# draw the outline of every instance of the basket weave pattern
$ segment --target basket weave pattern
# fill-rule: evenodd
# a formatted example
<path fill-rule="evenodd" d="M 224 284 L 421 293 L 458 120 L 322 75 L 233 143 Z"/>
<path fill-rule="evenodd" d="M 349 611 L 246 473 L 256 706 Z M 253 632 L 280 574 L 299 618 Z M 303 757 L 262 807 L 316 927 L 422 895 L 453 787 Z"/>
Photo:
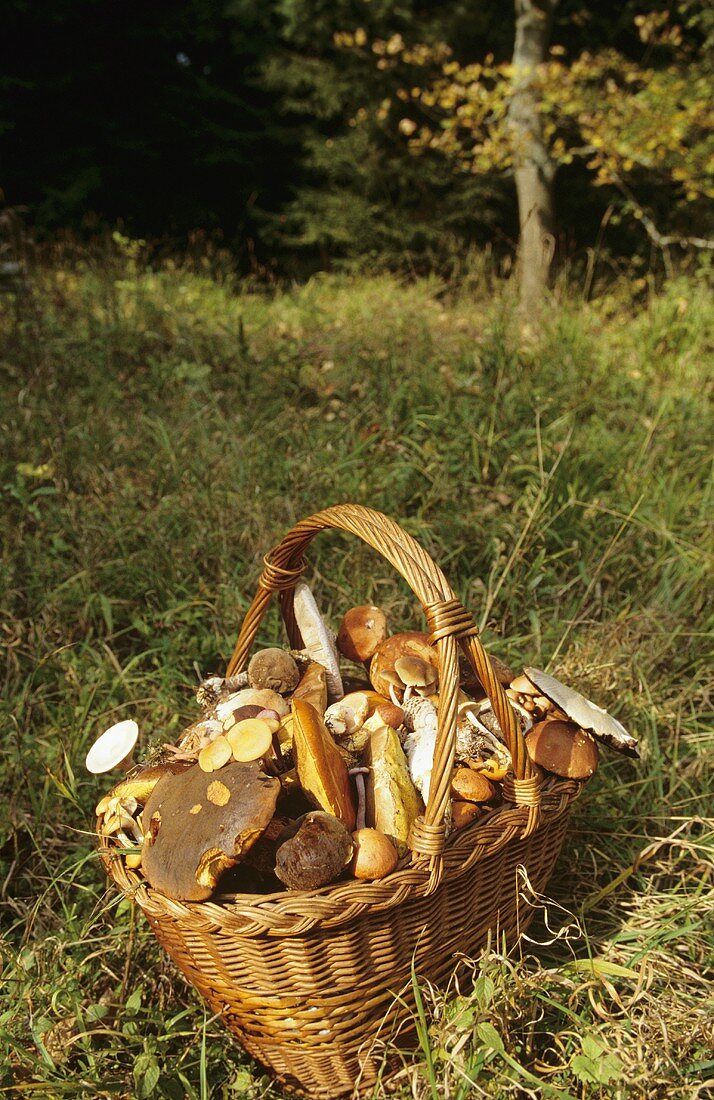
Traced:
<path fill-rule="evenodd" d="M 244 667 L 270 597 L 277 590 L 291 645 L 299 649 L 301 642 L 292 611 L 292 591 L 304 568 L 304 550 L 318 531 L 332 527 L 356 534 L 376 549 L 406 578 L 422 604 L 438 655 L 440 675 L 439 724 L 428 803 L 410 838 L 411 853 L 389 877 L 375 882 L 344 882 L 311 892 L 285 892 L 268 895 L 233 895 L 197 903 L 176 902 L 150 887 L 140 873 L 129 870 L 100 834 L 100 848 L 108 875 L 143 909 L 160 943 L 250 1054 L 263 1063 L 289 1088 L 325 1100 L 371 1086 L 379 1072 L 383 1054 L 378 1040 L 386 1041 L 397 1025 L 399 1045 L 409 1045 L 411 1029 L 409 980 L 413 963 L 418 974 L 435 983 L 446 981 L 462 954 L 476 954 L 494 931 L 512 945 L 529 925 L 535 911 L 523 893 L 522 867 L 534 892 L 543 891 L 562 845 L 572 804 L 583 784 L 550 777 L 543 785 L 533 773 L 515 715 L 483 649 L 473 619 L 459 603 L 440 569 L 414 540 L 383 514 L 359 506 L 342 504 L 301 521 L 269 555 L 227 671 L 230 676 Z M 514 776 L 503 784 L 504 804 L 477 822 L 445 838 L 454 755 L 458 679 L 457 643 L 462 647 L 487 692 L 511 753 Z"/>

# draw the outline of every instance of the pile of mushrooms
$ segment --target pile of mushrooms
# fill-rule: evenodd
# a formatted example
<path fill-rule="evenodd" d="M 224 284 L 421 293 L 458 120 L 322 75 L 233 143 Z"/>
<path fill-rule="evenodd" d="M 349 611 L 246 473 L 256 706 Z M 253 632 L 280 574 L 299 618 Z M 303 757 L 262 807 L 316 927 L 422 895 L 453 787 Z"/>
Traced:
<path fill-rule="evenodd" d="M 203 900 L 217 894 L 314 890 L 340 879 L 381 879 L 408 860 L 410 829 L 428 801 L 439 706 L 439 671 L 436 651 L 427 634 L 413 631 L 389 635 L 384 611 L 372 605 L 350 608 L 335 635 L 327 628 L 308 585 L 299 581 L 295 591 L 295 616 L 304 646 L 299 652 L 273 647 L 255 652 L 245 672 L 227 679 L 215 675 L 203 681 L 196 696 L 203 713 L 172 745 L 167 743 L 142 766 L 135 767 L 132 756 L 139 729 L 132 720 L 116 723 L 95 742 L 87 757 L 87 768 L 96 775 L 121 766 L 128 774 L 96 805 L 100 831 L 113 853 L 164 895 L 183 901 Z M 605 711 L 545 673 L 529 668 L 516 677 L 499 661 L 495 666 L 520 722 L 531 759 L 544 773 L 586 781 L 598 767 L 597 740 L 636 756 L 636 742 Z M 451 785 L 450 831 L 465 828 L 497 806 L 512 762 L 491 705 L 471 669 L 464 669 L 457 704 L 456 758 Z M 343 679 L 343 661 L 353 666 Z"/>

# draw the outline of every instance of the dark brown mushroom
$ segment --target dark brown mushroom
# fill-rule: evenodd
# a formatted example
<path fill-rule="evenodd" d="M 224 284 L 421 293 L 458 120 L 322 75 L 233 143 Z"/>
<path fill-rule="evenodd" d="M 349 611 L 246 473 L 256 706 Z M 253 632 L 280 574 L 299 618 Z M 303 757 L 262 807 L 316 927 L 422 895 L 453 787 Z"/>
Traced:
<path fill-rule="evenodd" d="M 281 787 L 278 779 L 264 775 L 257 762 L 225 764 L 218 775 L 206 772 L 196 766 L 178 774 L 165 776 L 158 782 L 145 806 L 143 817 L 145 837 L 142 859 L 144 873 L 151 885 L 170 897 L 179 900 L 203 900 L 212 894 L 222 871 L 236 864 L 259 837 L 272 819 Z"/>
<path fill-rule="evenodd" d="M 320 811 L 313 811 L 304 817 L 295 835 L 280 846 L 276 856 L 275 875 L 292 890 L 313 890 L 325 885 L 337 878 L 351 860 L 354 848 L 353 841 L 349 831 L 343 823 L 331 814 Z"/>

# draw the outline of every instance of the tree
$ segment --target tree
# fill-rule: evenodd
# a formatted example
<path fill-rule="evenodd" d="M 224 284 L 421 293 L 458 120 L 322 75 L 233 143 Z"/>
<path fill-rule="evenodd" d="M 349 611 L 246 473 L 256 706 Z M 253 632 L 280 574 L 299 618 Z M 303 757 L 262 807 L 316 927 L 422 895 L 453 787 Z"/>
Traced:
<path fill-rule="evenodd" d="M 518 201 L 520 233 L 518 256 L 521 313 L 526 323 L 536 316 L 543 301 L 555 248 L 555 219 L 553 187 L 557 166 L 544 137 L 537 72 L 547 59 L 553 16 L 557 0 L 541 0 L 540 4 L 527 0 L 515 0 L 516 19 L 512 69 L 512 85 L 507 117 L 513 151 L 513 167 Z"/>
<path fill-rule="evenodd" d="M 478 61 L 459 59 L 450 43 L 407 44 L 400 35 L 370 43 L 380 68 L 403 69 L 405 76 L 395 102 L 399 129 L 415 155 L 439 151 L 458 171 L 479 175 L 501 173 L 515 177 L 520 219 L 520 291 L 523 319 L 533 319 L 543 301 L 555 242 L 553 184 L 557 173 L 578 163 L 584 165 L 596 187 L 605 189 L 615 218 L 633 216 L 657 246 L 714 246 L 703 234 L 692 234 L 688 222 L 706 223 L 708 202 L 714 195 L 714 120 L 710 104 L 709 74 L 714 44 L 714 14 L 704 0 L 685 0 L 642 15 L 629 3 L 617 28 L 619 39 L 611 45 L 597 21 L 613 20 L 613 13 L 568 3 L 561 22 L 554 22 L 558 0 L 515 0 L 514 46 L 511 60 L 496 60 L 491 51 Z M 562 40 L 549 47 L 552 26 Z M 411 73 L 419 66 L 423 75 L 417 83 Z"/>

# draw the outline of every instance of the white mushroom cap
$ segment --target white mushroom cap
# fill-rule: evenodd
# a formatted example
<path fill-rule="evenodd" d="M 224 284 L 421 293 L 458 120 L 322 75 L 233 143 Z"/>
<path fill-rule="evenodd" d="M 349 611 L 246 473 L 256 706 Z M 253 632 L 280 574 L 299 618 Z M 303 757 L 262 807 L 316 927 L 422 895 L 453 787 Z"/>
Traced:
<path fill-rule="evenodd" d="M 344 692 L 339 665 L 339 657 L 334 635 L 327 627 L 317 606 L 313 593 L 304 581 L 297 581 L 294 592 L 294 610 L 295 620 L 300 631 L 304 647 L 312 660 L 324 666 L 327 676 L 328 697 L 333 701 L 343 697 Z"/>
<path fill-rule="evenodd" d="M 625 729 L 622 724 L 600 707 L 577 692 L 543 671 L 529 667 L 524 670 L 526 675 L 535 685 L 540 693 L 549 699 L 570 719 L 584 730 L 592 733 L 594 737 L 616 750 L 635 758 L 639 757 L 637 742 Z"/>
<path fill-rule="evenodd" d="M 86 767 L 90 773 L 99 774 L 110 771 L 120 765 L 131 753 L 137 741 L 139 729 L 137 723 L 132 720 L 125 720 L 115 724 L 105 731 L 92 745 L 86 757 Z"/>

